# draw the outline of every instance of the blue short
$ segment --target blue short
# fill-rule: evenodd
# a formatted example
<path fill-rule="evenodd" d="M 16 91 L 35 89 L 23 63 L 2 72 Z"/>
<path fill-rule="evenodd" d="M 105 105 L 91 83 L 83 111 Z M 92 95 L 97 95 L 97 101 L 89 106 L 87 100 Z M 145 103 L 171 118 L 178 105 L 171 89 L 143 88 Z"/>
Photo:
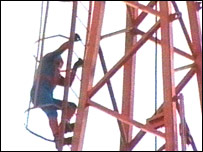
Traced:
<path fill-rule="evenodd" d="M 57 118 L 58 115 L 57 110 L 61 110 L 62 108 L 62 101 L 61 100 L 53 99 L 51 99 L 55 102 L 54 103 L 53 105 L 50 105 L 46 107 L 41 108 L 46 114 L 48 117 L 49 118 Z M 74 103 L 70 102 L 68 102 L 68 107 L 73 108 L 71 109 L 76 109 L 77 107 Z"/>
<path fill-rule="evenodd" d="M 49 119 L 50 118 L 57 118 L 58 114 L 57 115 L 57 110 L 63 109 L 62 108 L 62 101 L 57 99 L 54 99 L 53 97 L 53 93 L 47 89 L 42 87 L 39 87 L 39 89 L 36 101 L 36 105 L 40 107 L 41 107 L 41 109 L 45 112 Z M 68 107 L 74 109 L 76 109 L 77 108 L 76 104 L 72 103 L 73 102 L 68 102 Z M 35 93 L 34 88 L 35 90 L 34 86 L 31 91 L 31 97 L 33 103 L 34 101 L 34 97 Z"/>

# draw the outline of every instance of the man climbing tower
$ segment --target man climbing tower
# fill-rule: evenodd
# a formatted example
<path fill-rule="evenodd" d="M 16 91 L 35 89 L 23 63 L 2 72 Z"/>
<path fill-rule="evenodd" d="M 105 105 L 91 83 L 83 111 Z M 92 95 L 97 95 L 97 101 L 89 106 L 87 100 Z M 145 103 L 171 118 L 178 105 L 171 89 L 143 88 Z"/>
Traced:
<path fill-rule="evenodd" d="M 64 84 L 65 80 L 60 74 L 60 69 L 62 68 L 63 62 L 61 55 L 64 51 L 69 49 L 70 47 L 70 41 L 67 41 L 58 48 L 57 50 L 47 54 L 41 59 L 32 89 L 31 90 L 31 96 L 32 102 L 35 106 L 39 106 L 46 114 L 49 120 L 49 125 L 53 134 L 54 138 L 56 142 L 56 148 L 58 149 L 57 143 L 59 131 L 59 126 L 57 119 L 58 114 L 57 111 L 62 109 L 62 103 L 65 101 L 58 100 L 53 98 L 53 92 L 56 86 L 57 85 L 64 86 L 68 84 Z M 71 86 L 75 76 L 77 69 L 82 66 L 84 60 L 80 59 L 74 64 L 74 65 L 70 73 L 70 86 Z M 68 102 L 67 107 L 67 114 L 66 119 L 68 123 L 69 121 L 75 112 L 77 107 L 74 103 L 70 102 Z M 71 124 L 67 123 L 65 132 L 69 132 L 73 131 L 74 124 Z M 71 143 L 72 138 L 71 137 L 64 139 L 64 144 L 68 145 L 72 144 Z M 75 41 L 79 41 L 80 39 L 79 35 L 77 33 L 75 36 Z M 39 80 L 38 90 L 36 90 L 37 80 L 38 78 Z M 37 91 L 36 94 L 36 99 L 34 99 L 35 95 L 35 91 Z"/>

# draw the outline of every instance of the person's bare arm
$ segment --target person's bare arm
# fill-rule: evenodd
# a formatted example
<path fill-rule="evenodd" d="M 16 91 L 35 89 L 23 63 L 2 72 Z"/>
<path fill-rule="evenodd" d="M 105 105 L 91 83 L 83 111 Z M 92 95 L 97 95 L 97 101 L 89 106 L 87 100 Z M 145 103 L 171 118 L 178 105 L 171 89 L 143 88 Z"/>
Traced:
<path fill-rule="evenodd" d="M 70 72 L 70 86 L 71 86 L 73 82 L 78 68 L 82 66 L 83 64 L 83 60 L 81 59 L 79 59 L 74 65 L 71 71 Z M 62 86 L 66 86 L 68 84 L 65 84 L 65 78 L 61 76 L 60 75 L 60 79 L 58 85 Z"/>
<path fill-rule="evenodd" d="M 70 82 L 70 86 L 71 86 L 73 82 L 78 68 L 82 66 L 84 61 L 83 60 L 79 58 L 78 60 L 74 65 L 71 71 Z"/>
<path fill-rule="evenodd" d="M 70 48 L 70 41 L 68 41 L 64 43 L 55 51 L 58 52 L 60 54 L 61 54 L 66 50 Z"/>
<path fill-rule="evenodd" d="M 65 50 L 70 49 L 71 43 L 72 42 L 68 41 L 64 43 L 58 48 L 58 49 L 53 52 L 51 52 L 51 56 L 54 56 L 52 57 L 56 56 L 61 55 Z M 76 33 L 75 36 L 74 42 L 80 41 L 81 40 L 79 35 Z"/>
<path fill-rule="evenodd" d="M 76 69 L 72 69 L 70 72 L 70 86 L 71 86 L 75 77 L 75 76 L 77 69 L 76 67 Z M 61 76 L 60 77 L 58 83 L 58 85 L 63 86 L 64 86 L 64 87 L 68 85 L 69 84 L 65 84 L 65 78 Z"/>

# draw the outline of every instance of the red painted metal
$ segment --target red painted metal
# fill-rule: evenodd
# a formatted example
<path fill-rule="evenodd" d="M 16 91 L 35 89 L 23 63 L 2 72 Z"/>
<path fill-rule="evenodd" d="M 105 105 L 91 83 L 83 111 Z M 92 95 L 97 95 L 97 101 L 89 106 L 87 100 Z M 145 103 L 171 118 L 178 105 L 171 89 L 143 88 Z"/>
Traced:
<path fill-rule="evenodd" d="M 134 92 L 135 74 L 135 55 L 124 64 L 123 83 L 123 94 L 122 111 L 122 115 L 129 118 L 129 119 L 133 119 L 134 100 Z M 126 28 L 132 27 L 134 24 L 134 20 L 137 18 L 138 14 L 138 10 L 127 6 L 127 11 Z M 133 33 L 134 32 L 130 32 L 126 33 L 126 38 L 125 47 L 126 45 L 125 51 L 126 49 L 125 53 L 127 54 L 131 47 L 136 44 L 137 38 Z M 132 126 L 125 124 L 124 125 L 124 129 L 125 133 L 127 136 L 126 140 L 128 141 L 126 142 L 130 142 L 132 138 Z M 125 143 L 121 141 L 120 149 L 121 151 L 125 151 L 126 149 L 126 143 Z"/>
<path fill-rule="evenodd" d="M 160 21 L 159 21 L 144 35 L 143 36 L 130 50 L 126 55 L 122 58 L 121 59 L 105 76 L 88 92 L 90 98 L 107 82 L 125 63 L 134 55 L 143 44 L 147 41 L 160 26 Z"/>
<path fill-rule="evenodd" d="M 174 48 L 174 52 L 178 54 L 191 60 L 194 60 L 194 57 L 191 55 L 175 47 Z M 135 34 L 143 35 L 146 33 L 138 29 L 136 29 L 135 32 Z M 161 45 L 161 40 L 159 39 L 156 40 L 154 37 L 151 37 L 150 40 L 154 42 L 156 41 L 158 42 L 156 43 Z"/>
<path fill-rule="evenodd" d="M 137 27 L 144 19 L 148 14 L 149 13 L 143 12 L 141 13 L 140 13 L 138 17 L 134 19 L 133 24 L 134 22 L 134 26 L 129 27 L 125 29 L 124 29 L 114 32 L 107 34 L 101 36 L 101 40 L 102 39 L 112 36 L 126 32 L 132 32 L 136 27 L 137 29 Z M 156 1 L 152 1 L 146 6 L 151 7 L 153 7 L 156 3 Z"/>
<path fill-rule="evenodd" d="M 99 104 L 89 100 L 89 102 L 88 100 L 89 105 L 102 111 L 114 117 L 127 124 L 133 126 L 137 126 L 135 127 L 139 128 L 144 131 L 147 132 L 151 133 L 159 137 L 160 137 L 164 138 L 165 136 L 165 134 L 159 131 L 155 130 L 152 126 L 148 125 L 143 125 L 145 124 L 139 123 L 139 122 L 128 118 L 123 116 L 123 115 L 120 114 L 105 107 Z"/>
<path fill-rule="evenodd" d="M 143 12 L 140 13 L 138 17 L 138 13 L 136 18 L 135 16 L 134 18 L 134 28 L 137 28 L 140 23 L 142 23 L 142 22 L 149 13 L 147 13 L 143 11 Z M 152 8 L 156 5 L 157 1 L 150 1 L 147 6 L 147 7 Z"/>
<path fill-rule="evenodd" d="M 199 90 L 200 101 L 201 109 L 202 111 L 202 37 L 200 24 L 199 20 L 199 16 L 197 4 L 195 1 L 187 1 L 188 13 L 190 24 L 191 33 L 192 41 L 192 52 L 195 59 L 196 69 L 197 79 Z"/>
<path fill-rule="evenodd" d="M 190 50 L 192 50 L 192 43 L 188 32 L 184 22 L 182 16 L 181 16 L 178 18 L 182 29 L 186 39 L 189 46 Z M 171 1 L 176 12 L 176 13 L 180 13 L 180 11 L 175 1 Z"/>
<path fill-rule="evenodd" d="M 163 151 L 165 148 L 165 144 L 164 144 L 156 151 Z"/>
<path fill-rule="evenodd" d="M 184 120 L 184 129 L 186 133 L 185 133 L 186 135 L 184 136 L 187 136 L 182 138 L 187 138 L 186 142 L 189 146 L 190 143 L 194 151 L 198 151 L 196 145 L 192 136 L 190 132 L 190 130 L 186 121 L 187 120 Z M 179 118 L 184 117 L 184 119 L 185 119 L 185 115 L 181 113 L 184 107 L 182 106 L 184 106 L 183 95 L 181 94 L 174 100 L 177 100 L 176 104 L 177 106 L 177 110 L 180 116 L 181 117 Z M 182 132 L 181 129 L 180 132 Z M 180 101 L 181 100 L 183 101 Z"/>
<path fill-rule="evenodd" d="M 180 94 L 178 98 L 179 98 L 178 102 L 179 100 L 180 110 L 180 131 L 181 141 L 182 151 L 186 151 L 187 137 L 186 125 L 185 118 L 184 103 L 184 99 L 182 94 Z"/>
<path fill-rule="evenodd" d="M 171 3 L 167 1 L 161 1 L 160 4 L 161 18 L 160 16 L 161 26 L 161 35 L 162 55 L 162 63 L 163 79 L 163 83 L 164 103 L 164 119 L 165 127 L 166 147 L 165 147 L 167 151 L 177 151 L 178 149 L 177 133 L 176 114 L 176 105 L 173 101 L 173 97 L 177 94 L 175 94 L 174 75 L 173 60 L 174 52 L 173 48 L 172 29 L 171 23 L 169 17 L 171 13 Z"/>
<path fill-rule="evenodd" d="M 144 12 L 153 14 L 157 16 L 160 16 L 160 13 L 157 11 L 151 8 L 152 7 L 145 6 L 139 3 L 131 1 L 124 1 L 124 4 L 125 2 L 128 6 L 138 9 L 140 9 Z"/>
<path fill-rule="evenodd" d="M 66 67 L 67 71 L 66 72 L 65 81 L 64 83 L 69 85 L 65 85 L 64 92 L 64 94 L 63 101 L 67 101 L 62 103 L 62 109 L 61 124 L 59 130 L 59 151 L 62 151 L 63 147 L 64 140 L 64 136 L 66 120 L 65 120 L 67 113 L 67 107 L 66 109 L 68 102 L 68 98 L 70 83 L 70 76 L 71 66 L 73 50 L 75 34 L 76 21 L 77 9 L 77 1 L 73 1 L 72 18 L 70 33 L 70 37 L 69 41 L 72 42 L 69 49 L 68 54 Z"/>
<path fill-rule="evenodd" d="M 87 122 L 88 108 L 87 103 L 89 99 L 88 92 L 89 89 L 91 89 L 93 81 L 94 71 L 96 63 L 97 55 L 98 54 L 100 38 L 104 11 L 105 2 L 101 1 L 96 1 L 94 5 L 92 20 L 93 21 L 91 25 L 88 37 L 88 40 L 85 53 L 83 69 L 82 76 L 81 84 L 81 88 L 79 104 L 77 113 L 76 124 L 74 130 L 74 135 L 71 150 L 76 151 L 78 151 L 82 149 L 85 131 L 86 123 Z"/>
<path fill-rule="evenodd" d="M 191 29 L 191 39 L 190 39 L 182 18 L 179 18 L 183 32 L 192 51 L 192 55 L 189 54 L 177 48 L 173 45 L 172 22 L 177 19 L 176 14 L 172 14 L 171 9 L 172 2 L 168 1 L 160 1 L 160 12 L 153 9 L 155 1 L 151 1 L 147 6 L 137 3 L 139 2 L 126 1 L 125 2 L 130 10 L 139 9 L 143 12 L 136 18 L 132 10 L 129 14 L 129 20 L 133 19 L 133 22 L 125 29 L 102 36 L 100 36 L 101 32 L 101 28 L 104 12 L 104 2 L 94 2 L 94 11 L 91 17 L 89 16 L 91 20 L 88 30 L 86 46 L 85 60 L 83 68 L 80 98 L 73 141 L 72 150 L 81 150 L 84 138 L 85 129 L 88 113 L 88 107 L 91 106 L 100 110 L 114 117 L 124 124 L 125 122 L 125 132 L 128 138 L 128 143 L 121 144 L 121 150 L 132 150 L 134 146 L 136 146 L 142 138 L 148 132 L 163 138 L 167 141 L 159 150 L 167 150 L 174 151 L 178 150 L 176 110 L 180 112 L 179 104 L 176 108 L 177 103 L 176 97 L 196 73 L 199 87 L 201 107 L 202 105 L 202 52 L 200 28 L 198 23 L 197 6 L 195 2 L 187 2 L 188 6 L 188 10 Z M 162 49 L 162 62 L 164 102 L 153 116 L 147 121 L 146 125 L 134 120 L 132 116 L 133 106 L 134 87 L 133 84 L 135 76 L 134 74 L 135 66 L 133 57 L 135 56 L 137 51 L 149 40 L 154 41 L 155 43 L 155 38 L 151 35 L 160 28 L 161 30 L 161 39 L 156 42 L 161 45 Z M 99 45 L 99 39 L 118 34 L 123 32 L 128 32 L 126 40 L 129 42 L 126 45 L 126 53 L 105 75 L 93 88 L 92 84 Z M 97 93 L 109 80 L 122 66 L 124 66 L 123 99 L 123 106 L 122 115 L 103 106 L 91 101 L 91 97 Z M 191 67 L 191 69 L 175 88 L 174 82 L 174 75 L 173 58 L 174 52 L 179 54 L 195 62 L 195 67 Z M 141 23 L 142 23 L 147 14 L 157 15 L 160 19 L 148 32 L 144 32 L 136 27 Z M 132 139 L 132 132 L 131 127 L 134 126 L 141 129 L 139 133 Z M 133 45 L 132 39 L 134 35 L 139 34 L 143 36 L 138 42 Z M 165 126 L 165 134 L 157 130 L 161 126 Z M 196 148 L 191 135 L 188 139 L 191 141 L 191 145 Z M 187 122 L 185 127 L 188 133 L 189 131 L 187 124 Z M 177 12 L 179 10 L 175 8 Z"/>
<path fill-rule="evenodd" d="M 193 69 L 191 69 L 186 75 L 179 83 L 176 87 L 176 94 L 179 94 L 181 91 L 189 81 L 194 75 L 195 74 L 195 70 Z"/>
<path fill-rule="evenodd" d="M 136 136 L 128 143 L 127 147 L 127 151 L 131 151 L 139 142 L 144 136 L 146 133 L 147 132 L 145 132 L 141 130 L 140 130 Z"/>

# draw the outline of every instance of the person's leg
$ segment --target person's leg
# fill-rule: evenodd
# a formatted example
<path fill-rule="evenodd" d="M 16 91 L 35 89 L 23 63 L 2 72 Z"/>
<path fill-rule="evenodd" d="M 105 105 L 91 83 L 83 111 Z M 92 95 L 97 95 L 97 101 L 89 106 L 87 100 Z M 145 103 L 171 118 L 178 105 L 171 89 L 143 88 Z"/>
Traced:
<path fill-rule="evenodd" d="M 56 145 L 56 149 L 58 149 L 58 145 L 59 131 L 59 127 L 57 117 L 57 108 L 54 106 L 49 106 L 51 107 L 42 108 L 42 109 L 46 114 L 48 118 L 49 122 L 49 126 L 51 129 L 53 136 L 54 136 L 54 140 Z"/>
<path fill-rule="evenodd" d="M 77 108 L 76 104 L 72 103 L 73 102 L 68 102 L 67 105 L 67 113 L 66 118 L 67 122 L 69 122 L 73 115 L 74 115 Z M 54 103 L 58 108 L 58 110 L 61 110 L 62 109 L 62 105 L 64 101 L 59 100 L 55 99 L 54 98 Z"/>
<path fill-rule="evenodd" d="M 57 108 L 53 106 L 48 106 L 50 107 L 45 107 L 41 109 L 46 113 L 46 114 L 48 118 L 49 122 L 49 125 L 53 134 L 54 135 L 58 134 L 58 123 L 57 116 L 58 116 L 57 112 Z"/>
<path fill-rule="evenodd" d="M 49 125 L 54 136 L 58 135 L 59 130 L 58 127 L 59 129 L 57 118 L 51 118 L 50 116 L 49 121 Z"/>
<path fill-rule="evenodd" d="M 74 123 L 70 124 L 70 122 L 69 124 L 70 120 L 74 114 L 76 110 L 77 106 L 73 103 L 72 102 L 68 102 L 67 105 L 67 114 L 65 120 L 66 118 L 65 131 L 64 133 L 71 132 L 73 131 L 74 127 Z M 64 145 L 70 145 L 72 142 L 72 137 L 68 137 L 70 138 L 64 138 Z M 62 101 L 55 99 L 54 100 L 56 105 L 62 109 L 62 105 L 63 101 Z M 61 128 L 62 123 L 60 123 L 59 128 Z"/>
<path fill-rule="evenodd" d="M 68 102 L 67 109 L 67 113 L 66 117 L 67 121 L 70 121 L 71 117 L 72 118 L 76 111 L 77 107 L 74 103 L 70 102 Z"/>
<path fill-rule="evenodd" d="M 57 118 L 51 118 L 50 116 L 49 121 L 49 125 L 52 131 L 53 137 L 54 135 L 54 140 L 56 145 L 56 149 L 58 149 L 58 145 L 59 133 L 59 127 L 58 123 Z"/>
<path fill-rule="evenodd" d="M 48 88 L 42 86 L 38 88 L 40 89 L 39 90 L 38 94 L 37 99 L 38 102 L 37 102 L 43 111 L 44 111 L 48 118 L 49 124 L 49 126 L 51 130 L 54 137 L 54 138 L 56 145 L 57 150 L 58 148 L 58 143 L 59 127 L 57 119 L 58 113 L 57 115 L 57 111 L 58 107 L 56 107 L 54 102 L 56 102 L 53 99 L 53 93 L 46 89 Z"/>
<path fill-rule="evenodd" d="M 65 128 L 65 133 L 70 132 L 72 132 L 74 128 L 74 123 L 70 123 L 69 124 L 70 120 L 75 113 L 77 107 L 74 103 L 70 102 L 68 102 L 67 109 L 66 122 L 67 122 Z M 61 122 L 60 125 L 61 127 Z"/>

